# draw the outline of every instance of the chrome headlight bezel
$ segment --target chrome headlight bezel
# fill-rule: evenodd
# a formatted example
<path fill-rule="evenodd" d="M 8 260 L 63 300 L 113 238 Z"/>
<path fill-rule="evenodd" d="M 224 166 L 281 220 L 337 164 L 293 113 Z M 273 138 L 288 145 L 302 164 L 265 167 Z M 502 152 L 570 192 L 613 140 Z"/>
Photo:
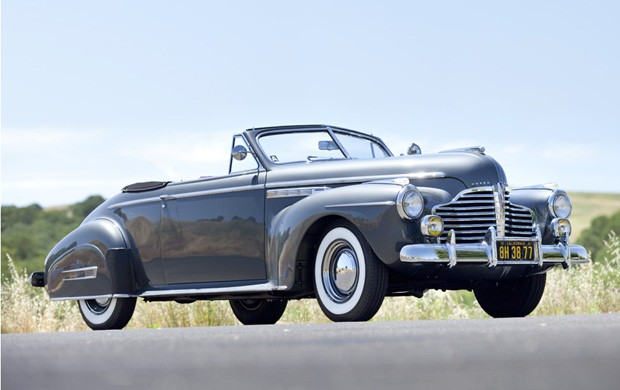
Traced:
<path fill-rule="evenodd" d="M 548 201 L 548 205 L 549 211 L 554 218 L 560 218 L 564 219 L 570 217 L 572 210 L 572 204 L 568 195 L 564 190 L 555 190 L 549 198 Z"/>
<path fill-rule="evenodd" d="M 424 211 L 425 207 L 425 202 L 421 192 L 413 185 L 409 184 L 404 186 L 399 192 L 397 196 L 396 203 L 397 211 L 401 218 L 406 219 L 414 219 L 420 217 Z"/>

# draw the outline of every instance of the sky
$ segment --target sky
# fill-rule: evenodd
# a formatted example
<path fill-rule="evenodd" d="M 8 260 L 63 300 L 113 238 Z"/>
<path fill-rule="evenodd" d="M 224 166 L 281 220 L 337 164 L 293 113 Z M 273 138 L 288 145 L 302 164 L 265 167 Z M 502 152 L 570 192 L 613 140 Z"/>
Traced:
<path fill-rule="evenodd" d="M 555 182 L 568 191 L 620 193 L 620 2 L 614 1 L 256 1 L 58 1 L 4 0 L 1 4 L 1 204 L 23 206 L 36 203 L 45 207 L 74 203 L 95 194 L 110 198 L 128 183 L 152 180 L 184 180 L 227 173 L 232 135 L 250 127 L 323 123 L 368 132 L 381 137 L 396 155 L 404 152 L 413 141 L 426 153 L 479 144 L 505 168 L 510 186 L 522 186 Z"/>

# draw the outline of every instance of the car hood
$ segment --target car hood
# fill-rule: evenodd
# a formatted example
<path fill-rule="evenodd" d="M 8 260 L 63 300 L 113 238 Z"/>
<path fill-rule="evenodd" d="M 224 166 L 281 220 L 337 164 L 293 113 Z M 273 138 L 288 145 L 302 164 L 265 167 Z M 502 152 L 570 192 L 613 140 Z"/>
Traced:
<path fill-rule="evenodd" d="M 440 179 L 454 179 L 462 183 L 463 188 L 497 184 L 499 182 L 506 184 L 506 179 L 504 171 L 497 161 L 482 153 L 475 151 L 461 151 L 422 155 L 393 157 L 381 159 L 362 159 L 313 161 L 303 164 L 282 165 L 268 172 L 267 177 L 268 186 L 318 185 L 322 183 L 326 185 L 333 184 L 362 182 L 400 177 L 408 177 L 415 185 L 432 185 L 428 181 Z"/>

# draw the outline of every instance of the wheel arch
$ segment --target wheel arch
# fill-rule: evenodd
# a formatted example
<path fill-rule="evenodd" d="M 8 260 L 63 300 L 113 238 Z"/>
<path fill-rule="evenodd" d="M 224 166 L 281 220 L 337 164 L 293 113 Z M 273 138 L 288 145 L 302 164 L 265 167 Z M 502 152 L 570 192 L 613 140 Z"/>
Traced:
<path fill-rule="evenodd" d="M 48 293 L 51 299 L 55 300 L 68 299 L 81 299 L 108 296 L 133 296 L 136 292 L 135 276 L 132 253 L 121 229 L 114 221 L 106 218 L 99 218 L 83 224 L 63 238 L 52 250 L 46 259 L 45 266 Z"/>
<path fill-rule="evenodd" d="M 322 236 L 327 233 L 329 226 L 339 222 L 353 224 L 346 218 L 339 215 L 329 215 L 316 220 L 306 231 L 298 247 L 296 258 L 296 280 L 300 288 L 311 291 L 313 288 L 313 270 L 317 250 Z"/>
<path fill-rule="evenodd" d="M 381 261 L 387 265 L 398 261 L 399 243 L 403 236 L 410 234 L 410 226 L 398 216 L 395 204 L 396 196 L 402 186 L 391 184 L 360 184 L 351 186 L 340 187 L 309 196 L 288 207 L 276 215 L 268 227 L 267 257 L 272 278 L 278 278 L 278 284 L 291 290 L 297 281 L 313 283 L 302 270 L 308 266 L 308 261 L 314 261 L 313 257 L 324 230 L 328 225 L 338 220 L 345 221 L 355 227 Z"/>

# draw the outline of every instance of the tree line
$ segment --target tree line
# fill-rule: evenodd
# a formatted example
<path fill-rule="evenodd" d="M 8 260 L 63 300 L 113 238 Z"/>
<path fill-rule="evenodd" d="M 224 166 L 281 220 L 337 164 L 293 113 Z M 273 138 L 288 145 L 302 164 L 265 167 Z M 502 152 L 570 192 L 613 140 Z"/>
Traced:
<path fill-rule="evenodd" d="M 49 209 L 43 209 L 39 204 L 33 204 L 25 207 L 7 206 L 1 206 L 1 259 L 2 265 L 1 270 L 3 279 L 9 275 L 6 263 L 6 253 L 12 257 L 18 269 L 27 269 L 28 273 L 38 270 L 43 270 L 44 262 L 47 255 L 56 243 L 79 225 L 87 215 L 105 200 L 102 196 L 95 195 L 89 197 L 84 201 L 65 207 Z"/>

